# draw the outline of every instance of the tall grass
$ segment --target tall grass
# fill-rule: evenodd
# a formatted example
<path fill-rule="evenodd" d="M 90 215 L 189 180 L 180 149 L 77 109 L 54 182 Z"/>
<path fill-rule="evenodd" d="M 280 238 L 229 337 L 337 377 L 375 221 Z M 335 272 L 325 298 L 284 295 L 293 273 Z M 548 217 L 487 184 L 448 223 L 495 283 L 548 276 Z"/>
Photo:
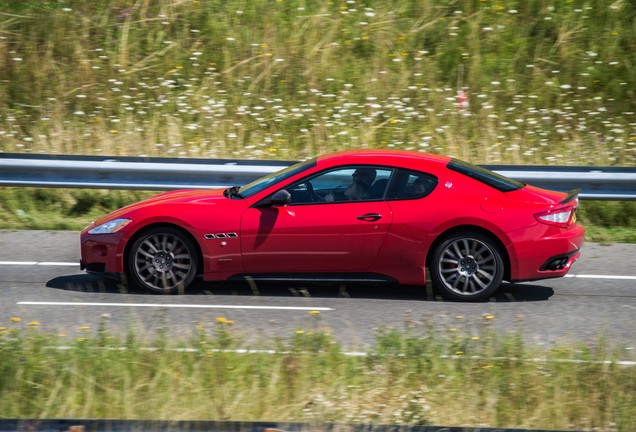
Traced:
<path fill-rule="evenodd" d="M 632 431 L 636 425 L 636 378 L 631 367 L 617 364 L 617 353 L 609 352 L 602 342 L 593 347 L 555 347 L 542 351 L 528 349 L 517 335 L 497 336 L 484 325 L 473 337 L 454 328 L 433 330 L 427 323 L 406 322 L 404 329 L 382 329 L 377 332 L 376 347 L 368 356 L 350 356 L 337 344 L 315 314 L 304 330 L 273 342 L 248 342 L 232 329 L 233 322 L 220 318 L 212 325 L 200 325 L 191 342 L 174 342 L 159 334 L 155 340 L 143 342 L 131 333 L 125 338 L 112 337 L 103 329 L 83 329 L 79 337 L 67 335 L 48 336 L 31 329 L 24 335 L 26 324 L 11 322 L 0 333 L 0 418 L 97 418 L 368 423 L 457 425 L 572 430 Z M 236 348 L 260 348 L 243 353 Z"/>
<path fill-rule="evenodd" d="M 454 155 L 476 162 L 498 163 L 633 165 L 636 159 L 636 94 L 636 3 L 628 1 L 590 0 L 344 0 L 322 1 L 292 0 L 192 0 L 110 1 L 72 2 L 71 9 L 0 9 L 0 151 L 92 154 L 295 159 L 342 148 L 407 148 Z M 457 90 L 465 90 L 471 105 L 465 113 L 457 112 Z"/>

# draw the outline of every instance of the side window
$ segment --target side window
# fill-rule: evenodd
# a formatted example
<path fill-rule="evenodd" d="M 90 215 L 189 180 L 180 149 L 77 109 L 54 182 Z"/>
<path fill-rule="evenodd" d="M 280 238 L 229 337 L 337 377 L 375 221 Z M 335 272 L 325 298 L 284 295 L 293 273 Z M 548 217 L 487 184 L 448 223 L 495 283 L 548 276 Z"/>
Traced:
<path fill-rule="evenodd" d="M 433 175 L 416 171 L 404 170 L 400 170 L 397 180 L 392 189 L 391 198 L 396 199 L 416 199 L 421 198 L 431 193 L 438 184 L 438 179 Z"/>
<path fill-rule="evenodd" d="M 382 200 L 385 196 L 393 170 L 392 168 L 369 166 L 350 166 L 328 170 L 308 179 L 304 179 L 288 187 L 287 191 L 291 194 L 291 204 L 298 204 L 365 201 Z"/>

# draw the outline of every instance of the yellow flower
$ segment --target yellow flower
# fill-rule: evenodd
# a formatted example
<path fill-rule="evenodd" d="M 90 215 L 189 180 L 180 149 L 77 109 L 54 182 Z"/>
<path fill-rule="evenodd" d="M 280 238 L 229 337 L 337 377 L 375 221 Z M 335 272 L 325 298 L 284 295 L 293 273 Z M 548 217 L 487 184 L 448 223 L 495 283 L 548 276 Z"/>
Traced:
<path fill-rule="evenodd" d="M 477 336 L 475 336 L 471 338 L 474 340 L 477 340 L 481 338 Z"/>
<path fill-rule="evenodd" d="M 37 322 L 33 321 L 34 322 L 30 322 L 29 325 L 32 326 L 36 326 L 40 324 L 41 323 Z"/>
<path fill-rule="evenodd" d="M 295 333 L 300 334 L 304 334 L 305 332 L 301 330 L 299 330 Z"/>
<path fill-rule="evenodd" d="M 316 310 L 310 312 L 311 315 L 316 315 L 320 314 L 320 311 L 314 311 Z"/>
<path fill-rule="evenodd" d="M 494 319 L 494 316 L 493 315 L 490 315 L 486 316 L 486 319 Z"/>
<path fill-rule="evenodd" d="M 220 323 L 225 323 L 226 321 L 226 319 L 222 317 L 220 317 L 215 320 Z"/>
<path fill-rule="evenodd" d="M 10 321 L 16 322 L 20 322 L 21 320 L 20 318 L 14 317 L 10 319 L 12 320 Z"/>
<path fill-rule="evenodd" d="M 87 330 L 91 328 L 88 326 L 83 326 L 78 328 L 81 330 Z"/>

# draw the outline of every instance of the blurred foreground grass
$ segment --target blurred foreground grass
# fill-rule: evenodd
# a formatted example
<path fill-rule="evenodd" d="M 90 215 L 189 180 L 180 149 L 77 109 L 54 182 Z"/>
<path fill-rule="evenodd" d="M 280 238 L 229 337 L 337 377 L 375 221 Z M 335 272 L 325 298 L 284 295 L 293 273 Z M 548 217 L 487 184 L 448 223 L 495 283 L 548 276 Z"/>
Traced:
<path fill-rule="evenodd" d="M 149 191 L 98 190 L 30 188 L 9 188 L 3 188 L 0 197 L 0 229 L 12 229 L 16 230 L 31 229 L 58 230 L 81 230 L 92 221 L 114 210 L 158 193 Z M 586 229 L 586 240 L 606 243 L 617 242 L 636 243 L 636 202 L 623 202 L 581 201 L 577 215 L 579 221 Z"/>
<path fill-rule="evenodd" d="M 629 432 L 636 430 L 636 375 L 633 367 L 615 362 L 630 355 L 622 347 L 610 352 L 602 340 L 594 346 L 558 347 L 540 350 L 527 348 L 517 334 L 497 335 L 489 329 L 495 317 L 485 315 L 472 336 L 459 329 L 434 329 L 429 322 L 406 321 L 403 329 L 378 329 L 375 347 L 365 356 L 348 354 L 337 344 L 317 312 L 311 312 L 303 329 L 290 336 L 266 342 L 245 342 L 245 336 L 234 331 L 232 322 L 220 317 L 213 322 L 199 324 L 191 340 L 172 341 L 160 333 L 152 340 L 142 340 L 132 332 L 122 338 L 108 334 L 106 317 L 98 329 L 81 327 L 79 336 L 43 334 L 37 330 L 39 322 L 21 323 L 18 317 L 0 328 L 0 418 L 107 418 L 140 419 L 329 422 L 422 425 L 430 424 L 570 430 L 595 430 Z"/>

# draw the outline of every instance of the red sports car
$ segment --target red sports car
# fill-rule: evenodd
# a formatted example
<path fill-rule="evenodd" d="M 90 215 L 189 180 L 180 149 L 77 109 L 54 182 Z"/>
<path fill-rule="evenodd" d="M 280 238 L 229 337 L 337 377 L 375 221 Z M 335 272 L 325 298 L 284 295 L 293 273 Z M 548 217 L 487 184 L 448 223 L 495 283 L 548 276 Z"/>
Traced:
<path fill-rule="evenodd" d="M 338 152 L 296 164 L 241 187 L 236 186 L 223 190 L 192 190 L 168 192 L 118 210 L 90 224 L 81 233 L 81 268 L 89 271 L 125 274 L 128 282 L 158 293 L 182 293 L 199 274 L 205 280 L 223 280 L 250 277 L 255 280 L 380 281 L 416 285 L 425 285 L 425 267 L 429 268 L 433 286 L 447 298 L 457 300 L 478 300 L 488 297 L 499 288 L 502 280 L 521 281 L 564 276 L 578 257 L 584 240 L 584 228 L 576 223 L 575 212 L 578 202 L 578 190 L 565 193 L 536 188 L 502 176 L 480 167 L 453 158 L 416 152 L 374 150 Z"/>

